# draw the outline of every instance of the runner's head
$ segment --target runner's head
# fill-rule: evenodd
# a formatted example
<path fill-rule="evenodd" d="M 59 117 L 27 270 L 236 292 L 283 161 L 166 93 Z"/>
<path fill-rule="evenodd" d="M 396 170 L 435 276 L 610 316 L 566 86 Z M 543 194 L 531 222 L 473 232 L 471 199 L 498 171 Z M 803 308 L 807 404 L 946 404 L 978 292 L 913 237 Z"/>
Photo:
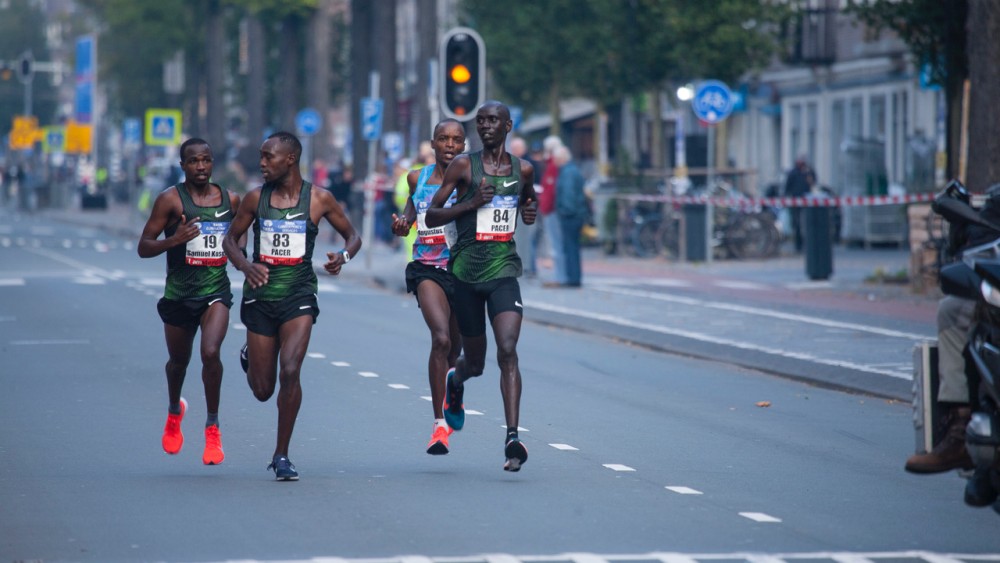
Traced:
<path fill-rule="evenodd" d="M 441 121 L 435 126 L 431 143 L 431 147 L 434 153 L 435 162 L 443 168 L 448 166 L 455 156 L 461 153 L 465 150 L 465 133 L 463 125 L 457 120 L 449 118 Z"/>
<path fill-rule="evenodd" d="M 260 153 L 260 170 L 265 182 L 278 182 L 283 180 L 290 174 L 298 176 L 298 166 L 302 151 L 302 145 L 296 136 L 287 132 L 276 132 L 268 137 L 261 146 Z"/>
<path fill-rule="evenodd" d="M 506 105 L 498 101 L 492 100 L 484 103 L 476 113 L 476 128 L 484 148 L 492 148 L 501 147 L 505 145 L 506 136 L 512 127 L 509 110 Z"/>
<path fill-rule="evenodd" d="M 190 138 L 180 146 L 180 165 L 185 175 L 185 182 L 190 185 L 201 187 L 207 185 L 211 178 L 213 171 L 213 156 L 211 148 L 207 141 L 200 138 Z"/>

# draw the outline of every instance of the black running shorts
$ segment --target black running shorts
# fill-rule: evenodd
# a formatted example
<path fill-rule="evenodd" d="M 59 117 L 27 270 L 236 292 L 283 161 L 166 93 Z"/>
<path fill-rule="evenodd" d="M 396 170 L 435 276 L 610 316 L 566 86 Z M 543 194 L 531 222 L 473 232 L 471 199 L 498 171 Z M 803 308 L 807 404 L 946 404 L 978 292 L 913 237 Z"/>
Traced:
<path fill-rule="evenodd" d="M 202 316 L 213 303 L 220 302 L 227 308 L 231 308 L 233 301 L 232 293 L 189 299 L 177 300 L 162 298 L 157 302 L 157 310 L 162 321 L 166 324 L 183 328 L 187 330 L 196 330 L 200 325 Z"/>
<path fill-rule="evenodd" d="M 453 275 L 445 269 L 429 265 L 416 261 L 411 261 L 407 266 L 405 272 L 405 278 L 407 293 L 413 293 L 417 298 L 419 307 L 419 296 L 417 293 L 417 287 L 424 281 L 429 280 L 441 287 L 450 302 L 453 298 L 455 285 L 455 279 Z"/>
<path fill-rule="evenodd" d="M 314 325 L 320 312 L 315 294 L 307 294 L 276 301 L 248 300 L 244 298 L 241 307 L 241 320 L 249 331 L 266 336 L 277 336 L 280 326 L 286 322 L 295 318 L 306 315 L 311 315 Z"/>
<path fill-rule="evenodd" d="M 488 314 L 491 325 L 495 317 L 501 313 L 512 311 L 524 315 L 519 284 L 515 277 L 506 277 L 481 283 L 466 283 L 456 278 L 453 304 L 462 336 L 475 337 L 483 335 L 486 329 L 486 314 Z"/>

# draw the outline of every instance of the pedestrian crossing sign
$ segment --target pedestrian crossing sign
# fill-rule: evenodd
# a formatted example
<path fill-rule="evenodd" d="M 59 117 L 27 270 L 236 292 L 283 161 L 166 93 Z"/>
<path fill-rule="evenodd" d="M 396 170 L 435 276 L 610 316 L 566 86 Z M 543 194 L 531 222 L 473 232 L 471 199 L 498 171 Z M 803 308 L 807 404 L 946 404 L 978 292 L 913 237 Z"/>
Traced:
<path fill-rule="evenodd" d="M 180 144 L 181 140 L 182 112 L 176 109 L 147 109 L 145 116 L 145 144 L 151 146 L 175 146 Z"/>

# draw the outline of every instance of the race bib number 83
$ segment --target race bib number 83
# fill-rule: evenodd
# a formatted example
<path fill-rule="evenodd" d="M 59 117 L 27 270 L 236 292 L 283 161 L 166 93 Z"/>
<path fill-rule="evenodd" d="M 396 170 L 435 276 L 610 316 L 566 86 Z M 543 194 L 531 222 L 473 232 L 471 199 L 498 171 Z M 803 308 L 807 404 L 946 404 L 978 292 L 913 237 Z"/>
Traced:
<path fill-rule="evenodd" d="M 274 265 L 296 265 L 302 263 L 306 253 L 306 220 L 264 220 L 261 225 L 259 254 L 262 262 Z"/>

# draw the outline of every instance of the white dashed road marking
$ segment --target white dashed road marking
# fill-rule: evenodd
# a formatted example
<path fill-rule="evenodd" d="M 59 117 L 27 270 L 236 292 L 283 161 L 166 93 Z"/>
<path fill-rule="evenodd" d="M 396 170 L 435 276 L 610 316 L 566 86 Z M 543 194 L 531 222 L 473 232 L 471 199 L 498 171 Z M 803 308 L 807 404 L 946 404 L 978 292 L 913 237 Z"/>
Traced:
<path fill-rule="evenodd" d="M 390 384 L 388 384 L 388 387 L 393 388 L 391 389 L 403 390 L 409 389 L 410 387 L 404 384 L 394 383 Z"/>
<path fill-rule="evenodd" d="M 366 378 L 376 378 L 380 376 L 377 373 L 368 371 L 362 371 L 357 373 L 359 375 Z"/>
<path fill-rule="evenodd" d="M 665 489 L 669 490 L 678 494 L 687 495 L 702 495 L 703 493 L 695 489 L 683 486 L 666 486 Z"/>
<path fill-rule="evenodd" d="M 572 446 L 567 444 L 557 443 L 551 443 L 550 446 L 558 450 L 567 451 L 578 451 L 578 448 Z"/>
<path fill-rule="evenodd" d="M 756 512 L 740 512 L 739 515 L 749 519 L 757 522 L 768 523 L 778 523 L 782 522 L 782 520 L 764 513 Z"/>
<path fill-rule="evenodd" d="M 332 361 L 331 364 L 332 365 L 336 367 L 350 367 L 351 364 L 349 362 L 339 361 Z"/>
<path fill-rule="evenodd" d="M 636 471 L 635 469 L 626 465 L 618 464 L 603 464 L 603 466 L 614 471 L 619 472 L 632 472 Z"/>

